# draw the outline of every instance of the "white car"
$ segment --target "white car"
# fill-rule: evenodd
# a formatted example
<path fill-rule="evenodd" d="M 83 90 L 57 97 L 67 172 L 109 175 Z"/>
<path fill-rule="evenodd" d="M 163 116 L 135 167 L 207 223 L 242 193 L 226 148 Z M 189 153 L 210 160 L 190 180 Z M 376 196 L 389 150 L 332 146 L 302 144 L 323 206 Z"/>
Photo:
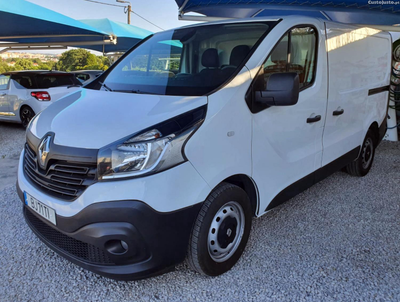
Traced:
<path fill-rule="evenodd" d="M 0 121 L 13 122 L 21 123 L 25 128 L 35 115 L 46 108 L 55 101 L 79 88 L 82 84 L 70 73 L 49 71 L 17 71 L 5 73 L 0 75 Z"/>
<path fill-rule="evenodd" d="M 190 266 L 204 275 L 217 276 L 231 269 L 242 255 L 249 237 L 253 217 L 258 217 L 334 172 L 345 168 L 350 175 L 365 176 L 371 168 L 376 148 L 385 134 L 391 66 L 391 37 L 387 32 L 300 16 L 286 16 L 281 18 L 259 18 L 202 24 L 157 33 L 137 45 L 100 76 L 80 90 L 63 98 L 34 118 L 27 129 L 27 141 L 19 162 L 17 190 L 22 201 L 25 219 L 35 234 L 56 252 L 82 267 L 111 278 L 129 280 L 147 277 L 168 271 L 188 256 Z"/>

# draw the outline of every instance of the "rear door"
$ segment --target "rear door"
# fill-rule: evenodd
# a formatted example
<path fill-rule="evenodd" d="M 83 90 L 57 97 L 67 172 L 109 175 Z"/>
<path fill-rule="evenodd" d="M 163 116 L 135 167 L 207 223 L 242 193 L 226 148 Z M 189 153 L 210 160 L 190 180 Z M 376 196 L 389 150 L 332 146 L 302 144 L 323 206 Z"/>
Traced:
<path fill-rule="evenodd" d="M 386 113 L 387 93 L 369 96 L 369 90 L 387 85 L 389 76 L 390 55 L 391 45 L 386 36 L 381 36 L 380 30 L 366 27 L 356 27 L 351 25 L 334 23 L 326 23 L 326 28 L 329 68 L 329 92 L 326 125 L 323 138 L 324 152 L 322 165 L 324 166 L 343 156 L 342 160 L 346 164 L 346 157 L 353 159 L 358 156 L 359 148 L 362 144 L 367 131 L 374 119 L 381 123 Z"/>
<path fill-rule="evenodd" d="M 266 108 L 254 107 L 252 144 L 253 166 L 253 178 L 259 187 L 261 213 L 295 195 L 303 189 L 312 185 L 314 181 L 313 172 L 320 168 L 322 155 L 322 137 L 326 110 L 327 96 L 326 60 L 326 56 L 324 44 L 325 39 L 319 35 L 317 29 L 311 26 L 300 26 L 290 30 L 275 47 L 265 62 L 261 72 L 264 72 L 264 83 L 261 89 L 265 89 L 270 75 L 274 73 L 291 72 L 298 72 L 301 90 L 298 102 L 295 106 L 274 106 Z"/>

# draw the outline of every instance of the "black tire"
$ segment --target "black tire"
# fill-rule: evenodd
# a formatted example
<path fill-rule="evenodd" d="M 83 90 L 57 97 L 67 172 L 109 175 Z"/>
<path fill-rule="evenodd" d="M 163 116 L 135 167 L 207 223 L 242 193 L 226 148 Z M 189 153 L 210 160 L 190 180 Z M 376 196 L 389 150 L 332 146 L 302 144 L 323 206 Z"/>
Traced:
<path fill-rule="evenodd" d="M 369 130 L 364 140 L 359 157 L 358 159 L 352 162 L 346 166 L 347 173 L 353 176 L 362 177 L 368 174 L 372 166 L 374 160 L 376 144 L 376 138 L 373 132 Z"/>
<path fill-rule="evenodd" d="M 204 275 L 213 276 L 221 275 L 231 269 L 236 263 L 242 254 L 244 250 L 248 240 L 251 228 L 252 218 L 252 210 L 249 198 L 244 190 L 237 186 L 227 183 L 222 183 L 212 191 L 204 203 L 196 220 L 193 228 L 189 244 L 188 259 L 189 265 L 195 270 Z M 215 248 L 222 250 L 231 248 L 230 252 L 220 254 Z M 211 239 L 215 237 L 215 241 Z M 212 246 L 212 250 L 208 249 Z"/>
<path fill-rule="evenodd" d="M 21 108 L 20 113 L 20 117 L 22 125 L 25 129 L 27 127 L 29 123 L 35 115 L 35 113 L 29 106 L 25 106 Z"/>

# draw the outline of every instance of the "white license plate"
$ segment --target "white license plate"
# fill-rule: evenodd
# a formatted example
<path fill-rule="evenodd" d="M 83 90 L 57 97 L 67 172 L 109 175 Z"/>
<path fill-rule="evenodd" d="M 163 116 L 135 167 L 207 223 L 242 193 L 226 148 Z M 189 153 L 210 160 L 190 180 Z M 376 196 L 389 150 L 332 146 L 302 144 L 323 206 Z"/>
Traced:
<path fill-rule="evenodd" d="M 24 192 L 25 202 L 26 205 L 42 217 L 49 221 L 55 225 L 56 225 L 56 214 L 55 210 L 47 206 L 36 199 L 30 195 L 28 193 Z"/>

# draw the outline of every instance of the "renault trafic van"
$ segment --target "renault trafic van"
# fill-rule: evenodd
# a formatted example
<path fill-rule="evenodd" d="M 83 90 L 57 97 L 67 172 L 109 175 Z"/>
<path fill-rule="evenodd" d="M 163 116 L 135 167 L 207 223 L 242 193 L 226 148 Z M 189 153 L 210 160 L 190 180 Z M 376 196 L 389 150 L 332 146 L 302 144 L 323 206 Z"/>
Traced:
<path fill-rule="evenodd" d="M 34 233 L 57 253 L 88 270 L 115 279 L 130 280 L 152 276 L 170 270 L 187 256 L 190 267 L 203 274 L 213 276 L 220 275 L 233 267 L 245 249 L 253 218 L 260 216 L 336 171 L 344 169 L 353 176 L 366 176 L 373 163 L 375 150 L 385 134 L 391 64 L 391 38 L 389 34 L 373 28 L 340 24 L 307 17 L 289 16 L 283 18 L 234 20 L 196 25 L 157 33 L 144 40 L 120 58 L 118 62 L 88 85 L 56 102 L 34 118 L 28 126 L 25 147 L 20 156 L 17 185 L 26 221 Z"/>

